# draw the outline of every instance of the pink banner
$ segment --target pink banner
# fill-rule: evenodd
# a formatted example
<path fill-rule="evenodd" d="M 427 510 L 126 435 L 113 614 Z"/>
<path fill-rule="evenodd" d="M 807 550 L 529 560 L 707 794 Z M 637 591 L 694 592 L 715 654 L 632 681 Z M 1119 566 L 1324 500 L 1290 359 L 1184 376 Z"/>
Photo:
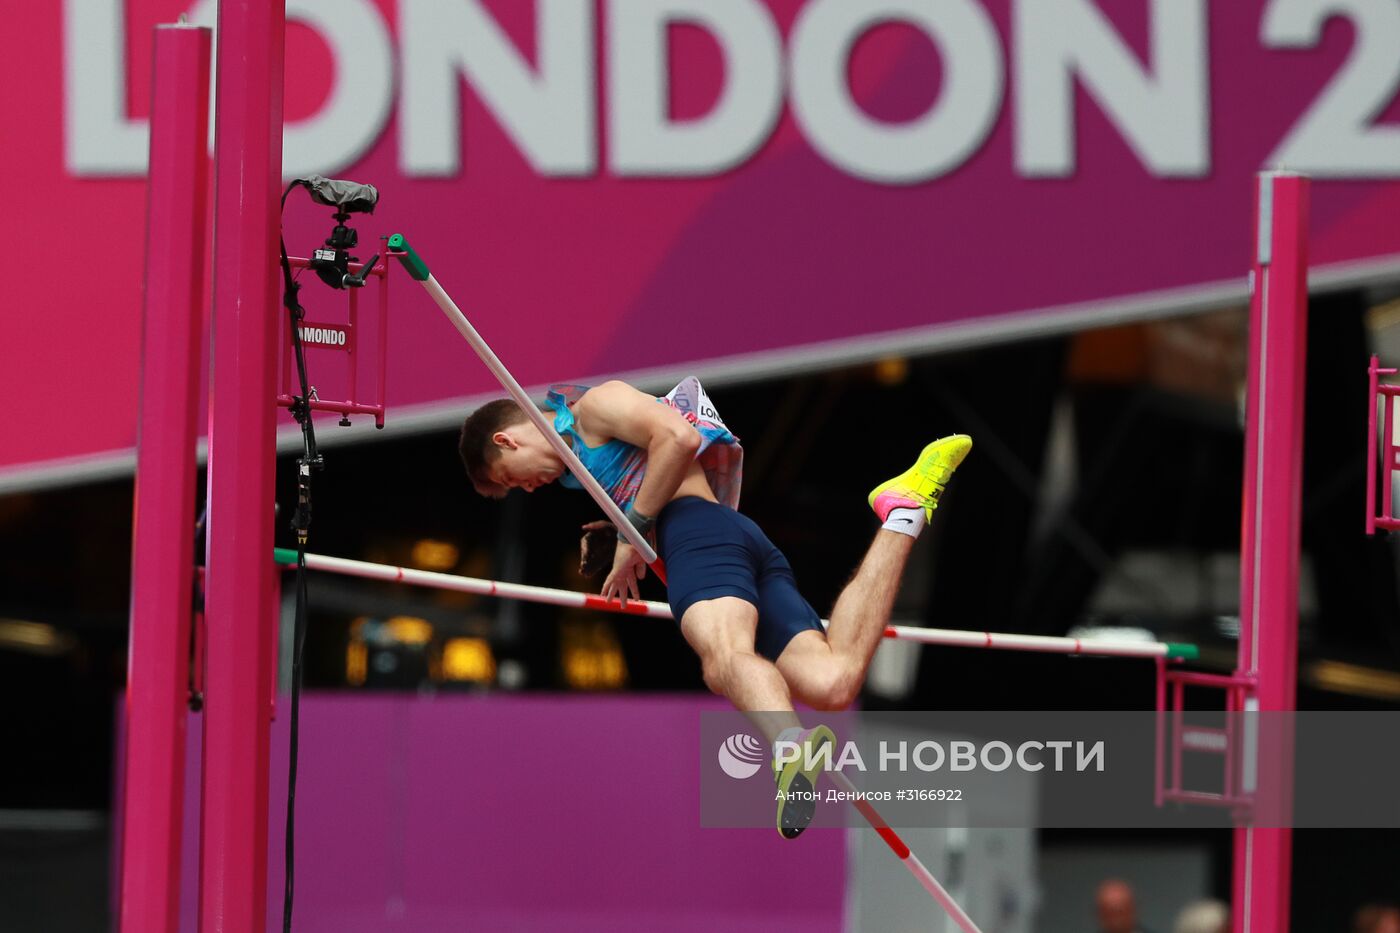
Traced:
<path fill-rule="evenodd" d="M 846 832 L 814 829 L 792 843 L 772 830 L 701 829 L 698 795 L 702 761 L 698 737 L 701 712 L 726 709 L 724 702 L 705 696 L 653 695 L 645 699 L 576 695 L 419 696 L 385 693 L 310 693 L 302 697 L 296 815 L 294 928 L 301 933 L 437 933 L 441 931 L 623 931 L 833 933 L 841 929 L 848 877 Z M 288 720 L 280 714 L 273 724 L 268 823 L 268 930 L 280 930 L 284 888 Z M 199 807 L 185 808 L 180 931 L 197 930 Z M 190 714 L 185 772 L 185 799 L 198 801 L 202 715 Z M 896 859 L 888 856 L 875 870 L 918 891 Z M 124 717 L 118 716 L 117 761 L 122 761 Z M 751 777 L 755 794 L 769 778 L 765 772 Z"/>
<path fill-rule="evenodd" d="M 1400 274 L 1400 106 L 1400 9 L 1389 3 L 1345 7 L 1326 0 L 943 0 L 727 0 L 536 0 L 288 0 L 286 174 L 316 172 L 376 184 L 383 195 L 377 214 L 357 221 L 365 258 L 386 234 L 402 231 L 524 385 L 625 374 L 658 382 L 693 371 L 712 379 L 950 346 L 1242 299 L 1249 260 L 1250 176 L 1277 164 L 1315 176 L 1311 250 L 1315 280 L 1340 284 Z M 1 167 L 8 182 L 9 216 L 30 264 L 8 289 L 1 388 L 25 401 L 0 455 L 0 488 L 129 469 L 138 389 L 146 127 L 152 25 L 188 11 L 195 22 L 212 20 L 213 2 L 77 0 L 7 10 L 11 52 L 0 60 L 8 94 Z M 392 284 L 388 384 L 389 424 L 446 425 L 496 386 L 418 288 L 400 273 Z M 288 248 L 305 256 L 330 232 L 329 211 L 295 194 L 287 209 Z M 335 323 L 345 298 L 310 280 L 302 296 L 314 321 Z"/>

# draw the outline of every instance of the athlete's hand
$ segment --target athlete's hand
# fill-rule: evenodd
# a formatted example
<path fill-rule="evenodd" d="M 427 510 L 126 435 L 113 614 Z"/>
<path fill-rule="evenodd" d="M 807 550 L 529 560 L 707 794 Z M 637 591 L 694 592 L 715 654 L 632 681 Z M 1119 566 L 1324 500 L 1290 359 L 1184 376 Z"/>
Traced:
<path fill-rule="evenodd" d="M 601 594 L 607 600 L 618 599 L 625 608 L 629 593 L 632 599 L 640 601 L 638 581 L 645 577 L 647 566 L 644 560 L 635 547 L 623 540 L 618 540 L 616 547 L 612 569 L 602 585 Z"/>
<path fill-rule="evenodd" d="M 612 565 L 617 537 L 615 528 L 609 520 L 597 520 L 582 525 L 583 534 L 580 543 L 580 559 L 579 572 L 582 577 L 592 578 Z"/>

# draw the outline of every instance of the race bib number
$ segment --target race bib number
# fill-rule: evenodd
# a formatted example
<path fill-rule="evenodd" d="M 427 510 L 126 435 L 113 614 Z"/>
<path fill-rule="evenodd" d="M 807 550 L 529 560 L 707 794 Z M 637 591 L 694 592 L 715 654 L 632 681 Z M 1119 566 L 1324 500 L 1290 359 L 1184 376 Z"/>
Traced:
<path fill-rule="evenodd" d="M 725 430 L 729 430 L 697 378 L 692 376 L 685 379 L 665 396 L 682 414 L 693 415 L 698 419 L 714 423 Z"/>

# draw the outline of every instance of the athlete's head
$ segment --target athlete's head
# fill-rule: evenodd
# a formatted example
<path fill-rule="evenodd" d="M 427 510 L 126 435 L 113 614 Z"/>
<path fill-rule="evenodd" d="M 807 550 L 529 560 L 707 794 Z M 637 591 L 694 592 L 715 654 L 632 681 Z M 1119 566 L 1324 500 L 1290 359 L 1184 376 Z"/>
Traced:
<path fill-rule="evenodd" d="M 563 461 L 518 405 L 512 399 L 498 399 L 478 408 L 464 422 L 459 441 L 459 453 L 473 486 L 479 494 L 496 498 L 503 497 L 511 488 L 521 488 L 528 492 L 559 478 L 566 470 Z"/>

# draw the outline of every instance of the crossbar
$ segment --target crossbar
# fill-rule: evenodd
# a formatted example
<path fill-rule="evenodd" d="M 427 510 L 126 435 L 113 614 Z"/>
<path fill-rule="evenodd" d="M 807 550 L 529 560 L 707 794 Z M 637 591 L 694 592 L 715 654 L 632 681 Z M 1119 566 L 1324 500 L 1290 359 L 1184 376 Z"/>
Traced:
<path fill-rule="evenodd" d="M 564 607 L 593 609 L 623 614 L 672 619 L 674 614 L 666 603 L 642 600 L 612 601 L 595 594 L 483 579 L 308 553 L 305 558 L 308 569 L 368 579 L 393 582 Z M 927 628 L 915 626 L 888 625 L 883 637 L 936 645 L 1106 657 L 1195 659 L 1199 649 L 1192 644 L 1070 638 Z M 295 565 L 295 551 L 276 548 L 273 559 L 281 565 Z"/>

